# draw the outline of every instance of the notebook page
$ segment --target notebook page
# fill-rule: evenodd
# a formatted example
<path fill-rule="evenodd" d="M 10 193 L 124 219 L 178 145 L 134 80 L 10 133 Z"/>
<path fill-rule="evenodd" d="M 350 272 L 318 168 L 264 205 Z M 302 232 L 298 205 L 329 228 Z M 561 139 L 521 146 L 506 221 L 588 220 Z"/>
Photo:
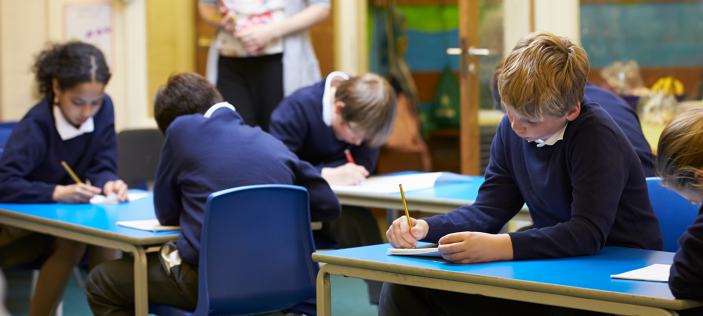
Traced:
<path fill-rule="evenodd" d="M 425 173 L 404 175 L 386 176 L 372 176 L 361 182 L 360 184 L 352 186 L 332 185 L 331 188 L 336 192 L 371 193 L 379 193 L 383 194 L 399 192 L 399 184 L 403 184 L 403 191 L 410 191 L 430 188 L 434 187 L 436 181 L 444 173 L 440 172 L 434 172 L 430 173 Z"/>
<path fill-rule="evenodd" d="M 645 281 L 668 282 L 670 269 L 671 265 L 661 264 L 655 264 L 642 268 L 615 275 L 611 275 L 611 278 L 618 279 L 640 280 Z"/>
<path fill-rule="evenodd" d="M 149 220 L 144 220 L 122 221 L 117 221 L 116 224 L 120 226 L 128 227 L 141 230 L 150 231 L 165 231 L 180 230 L 180 226 L 164 226 L 160 225 L 158 219 L 151 219 Z"/>

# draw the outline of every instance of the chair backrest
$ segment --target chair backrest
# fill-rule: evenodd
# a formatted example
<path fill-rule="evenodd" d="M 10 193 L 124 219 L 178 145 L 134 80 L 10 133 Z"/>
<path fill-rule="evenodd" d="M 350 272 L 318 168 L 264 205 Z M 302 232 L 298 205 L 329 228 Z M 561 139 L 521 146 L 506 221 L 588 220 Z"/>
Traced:
<path fill-rule="evenodd" d="M 5 146 L 11 133 L 13 129 L 17 124 L 19 122 L 1 122 L 0 125 L 0 148 Z"/>
<path fill-rule="evenodd" d="M 699 209 L 698 205 L 692 205 L 685 199 L 672 190 L 665 187 L 661 184 L 661 178 L 657 177 L 651 177 L 646 179 L 651 204 L 655 214 L 659 221 L 664 244 L 664 251 L 673 252 L 677 251 L 679 248 L 678 240 L 685 231 L 688 226 L 692 224 L 696 217 Z"/>
<path fill-rule="evenodd" d="M 155 177 L 161 151 L 165 138 L 158 129 L 140 129 L 138 130 L 126 130 L 119 133 L 117 137 L 118 141 L 118 174 L 119 178 L 126 182 L 130 188 L 148 189 L 146 185 L 147 181 L 153 181 Z"/>
<path fill-rule="evenodd" d="M 202 231 L 199 264 L 199 284 L 198 303 L 194 315 L 221 314 L 242 314 L 265 313 L 289 308 L 304 300 L 315 297 L 315 282 L 319 267 L 311 258 L 314 248 L 310 223 L 309 196 L 305 188 L 289 185 L 255 185 L 224 190 L 211 194 L 207 201 Z"/>

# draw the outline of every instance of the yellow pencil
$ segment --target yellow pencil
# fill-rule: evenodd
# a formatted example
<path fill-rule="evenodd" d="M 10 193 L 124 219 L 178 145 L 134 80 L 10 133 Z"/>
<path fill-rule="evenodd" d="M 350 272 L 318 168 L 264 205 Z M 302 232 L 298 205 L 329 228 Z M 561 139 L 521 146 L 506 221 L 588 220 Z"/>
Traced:
<path fill-rule="evenodd" d="M 61 163 L 62 165 L 74 180 L 76 183 L 81 184 L 83 183 L 77 176 L 74 172 L 68 165 L 65 161 L 61 161 Z"/>
<path fill-rule="evenodd" d="M 405 212 L 409 227 L 412 227 L 412 222 L 411 222 L 407 206 L 406 201 L 402 187 L 402 184 L 399 184 L 399 186 L 403 203 L 405 210 Z"/>

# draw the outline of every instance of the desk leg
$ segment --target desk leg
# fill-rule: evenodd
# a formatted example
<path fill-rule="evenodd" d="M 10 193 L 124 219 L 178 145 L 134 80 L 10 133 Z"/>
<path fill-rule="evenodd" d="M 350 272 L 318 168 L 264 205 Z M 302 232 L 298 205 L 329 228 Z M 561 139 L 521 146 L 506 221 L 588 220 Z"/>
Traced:
<path fill-rule="evenodd" d="M 398 217 L 398 213 L 397 210 L 393 209 L 388 209 L 386 210 L 387 222 L 387 227 L 390 227 L 395 219 Z M 384 233 L 386 232 L 381 232 Z"/>
<path fill-rule="evenodd" d="M 134 268 L 135 300 L 135 315 L 148 315 L 148 287 L 147 264 L 146 252 L 144 248 L 136 245 L 133 252 L 134 256 Z"/>
<path fill-rule="evenodd" d="M 326 265 L 323 265 L 320 270 L 317 277 L 317 291 L 316 295 L 317 303 L 317 316 L 331 316 L 331 288 L 330 275 L 331 274 L 327 273 Z"/>

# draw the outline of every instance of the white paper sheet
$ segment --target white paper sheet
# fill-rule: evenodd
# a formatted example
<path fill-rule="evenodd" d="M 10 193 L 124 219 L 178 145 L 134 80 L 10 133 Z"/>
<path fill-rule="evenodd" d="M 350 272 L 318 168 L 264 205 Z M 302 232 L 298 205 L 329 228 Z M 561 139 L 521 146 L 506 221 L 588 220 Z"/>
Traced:
<path fill-rule="evenodd" d="M 642 268 L 615 275 L 611 275 L 611 278 L 618 279 L 640 280 L 645 281 L 668 282 L 670 269 L 671 265 L 661 264 L 655 264 Z"/>
<path fill-rule="evenodd" d="M 101 195 L 97 195 L 93 197 L 90 201 L 91 204 L 115 204 L 119 203 L 118 199 L 116 194 L 113 193 L 107 196 Z M 149 194 L 145 192 L 139 192 L 135 193 L 128 193 L 128 197 L 129 201 L 135 201 L 147 197 Z"/>
<path fill-rule="evenodd" d="M 161 231 L 165 231 L 180 230 L 180 226 L 162 226 L 157 219 L 153 219 L 149 220 L 145 220 L 123 221 L 117 221 L 116 224 L 120 226 L 128 227 L 148 231 L 155 231 L 153 232 Z"/>
<path fill-rule="evenodd" d="M 370 193 L 394 193 L 399 192 L 399 184 L 402 184 L 404 191 L 408 191 L 432 188 L 439 177 L 443 175 L 443 172 L 434 172 L 430 173 L 425 173 L 405 175 L 385 176 L 373 176 L 369 177 L 364 181 L 357 185 L 351 186 L 333 185 L 332 188 L 335 192 L 347 192 Z"/>
<path fill-rule="evenodd" d="M 441 257 L 441 253 L 438 251 L 437 244 L 431 244 L 426 246 L 409 249 L 405 249 L 387 248 L 387 255 L 399 255 L 420 256 Z"/>

